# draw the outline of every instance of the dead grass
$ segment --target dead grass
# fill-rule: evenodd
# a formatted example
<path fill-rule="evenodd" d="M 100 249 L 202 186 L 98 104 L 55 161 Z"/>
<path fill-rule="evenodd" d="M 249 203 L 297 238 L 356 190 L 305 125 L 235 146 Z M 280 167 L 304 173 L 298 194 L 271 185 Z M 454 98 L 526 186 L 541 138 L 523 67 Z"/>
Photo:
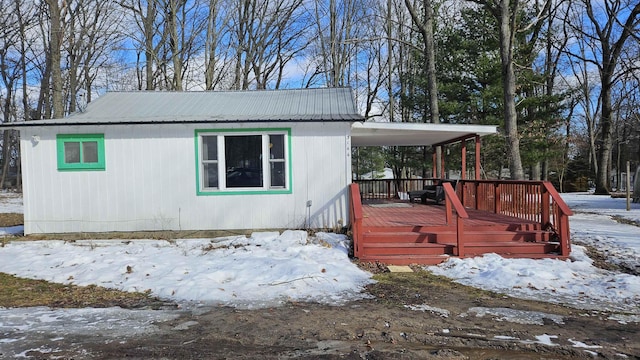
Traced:
<path fill-rule="evenodd" d="M 24 219 L 23 214 L 15 213 L 0 213 L 0 227 L 7 227 L 12 226 L 21 225 L 24 223 Z"/>
<path fill-rule="evenodd" d="M 0 273 L 0 307 L 21 307 L 44 306 L 63 308 L 95 307 L 99 308 L 117 306 L 124 308 L 139 308 L 144 307 L 157 308 L 169 306 L 173 306 L 173 304 L 166 303 L 145 293 L 124 292 L 100 287 L 94 285 L 88 286 L 81 286 L 57 284 L 41 280 L 26 279 L 3 273 Z"/>
<path fill-rule="evenodd" d="M 415 272 L 409 273 L 401 273 L 379 272 L 372 277 L 377 282 L 367 286 L 367 290 L 378 299 L 378 301 L 393 305 L 403 306 L 407 304 L 421 304 L 427 299 L 433 298 L 433 294 L 446 294 L 454 299 L 457 294 L 464 294 L 464 297 L 477 298 L 502 298 L 504 295 L 459 284 L 446 277 L 435 275 L 418 267 L 413 267 Z"/>

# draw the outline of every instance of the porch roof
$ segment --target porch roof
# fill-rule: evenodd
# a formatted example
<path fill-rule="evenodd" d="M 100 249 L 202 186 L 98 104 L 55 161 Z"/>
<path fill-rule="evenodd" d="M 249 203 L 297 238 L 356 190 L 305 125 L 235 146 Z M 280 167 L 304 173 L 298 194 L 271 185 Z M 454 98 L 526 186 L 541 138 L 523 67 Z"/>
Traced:
<path fill-rule="evenodd" d="M 465 137 L 483 136 L 497 133 L 497 126 L 493 125 L 442 124 L 424 123 L 401 123 L 379 122 L 356 122 L 352 124 L 351 133 L 351 140 L 352 146 L 430 146 L 438 144 L 454 142 Z"/>

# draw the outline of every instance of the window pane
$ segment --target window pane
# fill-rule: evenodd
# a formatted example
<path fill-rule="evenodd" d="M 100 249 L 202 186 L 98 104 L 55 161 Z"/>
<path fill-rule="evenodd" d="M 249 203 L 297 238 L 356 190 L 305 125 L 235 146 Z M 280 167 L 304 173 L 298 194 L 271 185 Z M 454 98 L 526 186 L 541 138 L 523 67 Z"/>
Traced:
<path fill-rule="evenodd" d="M 262 168 L 262 135 L 251 135 L 249 136 L 225 136 L 226 185 L 227 188 L 248 187 L 263 187 Z"/>
<path fill-rule="evenodd" d="M 218 188 L 218 163 L 206 163 L 204 165 L 203 180 L 205 188 Z"/>
<path fill-rule="evenodd" d="M 98 143 L 95 141 L 90 141 L 88 142 L 83 142 L 82 145 L 83 153 L 82 151 L 83 162 L 86 163 L 97 163 L 98 161 Z"/>
<path fill-rule="evenodd" d="M 270 159 L 284 159 L 284 135 L 280 134 L 280 135 L 269 135 L 270 143 L 269 145 L 270 149 Z"/>
<path fill-rule="evenodd" d="M 285 187 L 285 162 L 272 162 L 270 166 L 271 166 L 271 187 Z"/>
<path fill-rule="evenodd" d="M 80 143 L 78 142 L 65 142 L 64 145 L 64 155 L 65 163 L 69 164 L 72 163 L 80 163 Z"/>
<path fill-rule="evenodd" d="M 203 149 L 203 160 L 217 160 L 217 136 L 204 136 L 202 137 Z"/>

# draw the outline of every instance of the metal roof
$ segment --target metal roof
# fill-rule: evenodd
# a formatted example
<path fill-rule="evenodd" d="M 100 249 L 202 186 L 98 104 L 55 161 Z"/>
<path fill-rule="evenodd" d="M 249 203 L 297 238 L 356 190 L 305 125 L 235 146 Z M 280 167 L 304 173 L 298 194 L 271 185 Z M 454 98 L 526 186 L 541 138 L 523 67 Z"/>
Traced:
<path fill-rule="evenodd" d="M 176 92 L 157 92 L 147 91 L 125 92 L 109 92 L 87 105 L 86 112 L 76 112 L 63 119 L 53 119 L 1 124 L 0 127 L 50 126 L 55 125 L 96 125 L 129 124 L 185 123 L 231 122 L 294 121 L 361 121 L 365 119 L 358 113 L 351 88 L 317 88 L 310 89 L 236 91 Z"/>
<path fill-rule="evenodd" d="M 451 142 L 461 138 L 478 135 L 482 136 L 497 133 L 497 126 L 491 125 L 440 124 L 426 123 L 405 123 L 373 122 L 357 122 L 352 124 L 351 133 L 351 142 L 353 146 L 429 146 L 438 144 Z"/>

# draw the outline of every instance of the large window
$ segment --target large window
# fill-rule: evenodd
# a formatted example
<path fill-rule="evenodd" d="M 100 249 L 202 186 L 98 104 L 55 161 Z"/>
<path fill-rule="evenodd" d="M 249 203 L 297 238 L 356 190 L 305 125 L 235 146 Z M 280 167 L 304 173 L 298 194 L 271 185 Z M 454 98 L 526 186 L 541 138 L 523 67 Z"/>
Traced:
<path fill-rule="evenodd" d="M 104 134 L 59 134 L 57 137 L 57 158 L 58 170 L 65 171 L 96 171 L 105 170 L 104 138 Z"/>
<path fill-rule="evenodd" d="M 196 130 L 196 148 L 198 160 L 198 171 L 197 178 L 198 194 L 231 194 L 252 192 L 253 193 L 290 193 L 290 148 L 289 143 L 290 129 L 250 129 L 248 130 Z"/>

